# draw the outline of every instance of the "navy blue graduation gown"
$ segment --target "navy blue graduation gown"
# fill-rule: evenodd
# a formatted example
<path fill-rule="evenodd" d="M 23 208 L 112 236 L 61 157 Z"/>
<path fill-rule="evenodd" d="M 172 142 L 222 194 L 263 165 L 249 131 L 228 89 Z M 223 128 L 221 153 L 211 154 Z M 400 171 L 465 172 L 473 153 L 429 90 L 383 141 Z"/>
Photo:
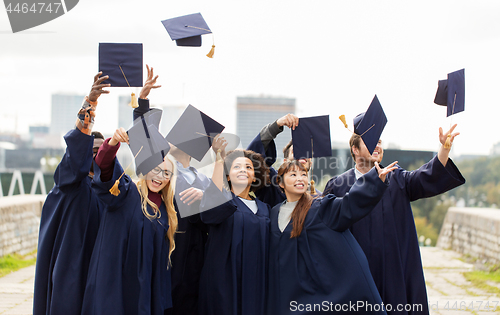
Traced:
<path fill-rule="evenodd" d="M 176 247 L 171 256 L 172 294 L 173 306 L 168 314 L 177 314 L 181 315 L 198 314 L 198 299 L 200 278 L 204 260 L 205 245 L 208 237 L 208 226 L 201 222 L 200 215 L 196 214 L 187 217 L 181 218 L 179 208 L 183 208 L 183 213 L 192 213 L 199 212 L 200 201 L 195 202 L 191 205 L 184 204 L 180 201 L 179 193 L 191 187 L 203 190 L 209 185 L 210 181 L 207 177 L 200 173 L 196 172 L 196 177 L 193 183 L 189 184 L 179 171 L 177 178 L 175 191 L 176 193 L 175 204 L 178 220 L 178 225 L 177 232 L 175 236 L 175 243 Z"/>
<path fill-rule="evenodd" d="M 278 226 L 278 216 L 281 205 L 276 205 L 271 211 L 271 229 L 269 259 L 269 291 L 268 314 L 301 314 L 333 312 L 351 313 L 353 305 L 358 305 L 358 301 L 371 305 L 374 309 L 366 308 L 356 309 L 359 314 L 384 314 L 381 298 L 373 281 L 365 255 L 348 228 L 371 211 L 380 199 L 388 186 L 379 179 L 376 170 L 372 169 L 366 176 L 366 181 L 357 183 L 344 198 L 336 198 L 333 194 L 314 200 L 306 216 L 303 229 L 299 237 L 290 238 L 293 227 L 292 219 L 282 233 Z M 315 303 L 318 308 L 314 308 Z"/>
<path fill-rule="evenodd" d="M 396 304 L 422 304 L 421 312 L 406 311 L 398 312 L 388 310 L 388 314 L 428 314 L 428 303 L 419 247 L 415 225 L 410 203 L 421 198 L 431 197 L 445 192 L 466 182 L 453 162 L 449 158 L 445 168 L 435 155 L 433 159 L 416 170 L 412 172 L 399 168 L 388 174 L 389 186 L 382 199 L 371 213 L 351 227 L 351 231 L 365 253 L 368 260 L 373 277 L 384 303 L 396 308 Z M 343 196 L 348 192 L 355 180 L 354 168 L 336 177 L 331 179 L 325 188 L 325 193 L 332 193 L 338 196 Z"/>
<path fill-rule="evenodd" d="M 265 313 L 267 265 L 269 234 L 269 206 L 256 199 L 258 210 L 255 215 L 238 197 L 226 191 L 222 192 L 211 182 L 204 195 L 202 202 L 202 210 L 209 209 L 200 213 L 203 222 L 209 225 L 209 235 L 206 247 L 206 255 L 201 277 L 199 307 L 200 314 L 222 315 L 227 314 L 255 315 Z M 221 198 L 228 201 L 219 205 Z"/>
<path fill-rule="evenodd" d="M 64 136 L 67 146 L 66 151 L 54 174 L 55 185 L 49 193 L 42 208 L 39 235 L 35 280 L 33 314 L 80 314 L 87 276 L 88 268 L 98 229 L 101 205 L 91 188 L 91 179 L 88 175 L 93 159 L 93 136 L 86 135 L 79 130 L 75 129 L 70 131 Z"/>
<path fill-rule="evenodd" d="M 122 177 L 118 187 L 121 193 L 117 196 L 110 195 L 109 190 L 122 173 L 123 170 L 115 157 L 113 175 L 111 180 L 103 183 L 100 178 L 101 171 L 97 164 L 95 168 L 94 185 L 100 199 L 106 206 L 102 216 L 98 235 L 90 264 L 82 314 L 131 314 L 148 314 L 163 315 L 165 310 L 172 306 L 171 295 L 171 281 L 168 260 L 169 243 L 166 233 L 168 229 L 168 219 L 164 202 L 160 206 L 161 218 L 151 221 L 142 212 L 140 195 L 135 184 L 127 174 Z M 149 213 L 154 213 L 148 204 Z"/>

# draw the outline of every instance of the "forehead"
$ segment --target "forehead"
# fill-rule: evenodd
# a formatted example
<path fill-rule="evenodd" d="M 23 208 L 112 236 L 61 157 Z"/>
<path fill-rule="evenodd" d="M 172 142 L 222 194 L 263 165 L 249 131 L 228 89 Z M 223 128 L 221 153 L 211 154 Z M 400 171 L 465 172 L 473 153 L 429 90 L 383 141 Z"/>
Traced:
<path fill-rule="evenodd" d="M 165 158 L 163 162 L 157 166 L 164 170 L 167 170 L 172 171 L 173 167 L 172 163 L 169 160 Z"/>
<path fill-rule="evenodd" d="M 234 160 L 232 165 L 241 165 L 248 164 L 252 165 L 253 164 L 251 160 L 249 158 L 245 157 L 239 157 Z"/>
<path fill-rule="evenodd" d="M 301 168 L 295 165 L 291 167 L 285 174 L 295 172 L 303 172 L 307 173 L 308 172 L 304 169 L 301 169 Z"/>

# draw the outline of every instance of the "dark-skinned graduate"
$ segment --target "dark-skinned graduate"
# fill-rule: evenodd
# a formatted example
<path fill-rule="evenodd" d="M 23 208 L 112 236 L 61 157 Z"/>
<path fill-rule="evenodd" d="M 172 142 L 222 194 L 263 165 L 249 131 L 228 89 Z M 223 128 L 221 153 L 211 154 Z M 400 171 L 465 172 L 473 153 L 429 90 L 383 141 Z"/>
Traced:
<path fill-rule="evenodd" d="M 94 246 L 99 226 L 102 207 L 96 195 L 91 188 L 91 183 L 93 175 L 93 159 L 105 138 L 98 132 L 92 130 L 97 102 L 100 95 L 110 92 L 102 89 L 110 85 L 101 83 L 108 77 L 98 73 L 95 77 L 90 93 L 86 96 L 81 108 L 77 115 L 76 127 L 68 132 L 64 137 L 67 146 L 66 151 L 54 174 L 54 186 L 47 196 L 41 214 L 33 303 L 33 314 L 39 315 L 52 314 L 80 314 L 90 259 Z"/>

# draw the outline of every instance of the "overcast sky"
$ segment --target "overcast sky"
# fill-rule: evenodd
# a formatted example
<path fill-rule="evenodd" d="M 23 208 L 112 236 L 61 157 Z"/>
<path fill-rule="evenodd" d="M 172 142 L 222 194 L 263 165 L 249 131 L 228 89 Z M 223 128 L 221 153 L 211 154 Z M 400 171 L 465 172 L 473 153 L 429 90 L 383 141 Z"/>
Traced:
<path fill-rule="evenodd" d="M 87 94 L 98 67 L 98 42 L 144 43 L 144 62 L 154 67 L 163 88 L 151 92 L 150 99 L 157 104 L 192 104 L 225 125 L 228 132 L 236 132 L 236 96 L 261 95 L 296 97 L 299 117 L 330 114 L 332 141 L 347 142 L 350 136 L 337 117 L 344 113 L 351 125 L 353 116 L 366 110 L 374 95 L 378 96 L 388 118 L 388 123 L 382 135 L 385 145 L 392 143 L 404 149 L 438 150 L 439 145 L 437 136 L 439 126 L 448 129 L 451 122 L 456 123 L 461 134 L 455 141 L 453 154 L 488 154 L 493 144 L 500 141 L 499 123 L 500 105 L 496 94 L 499 90 L 500 52 L 500 1 L 338 1 L 328 0 L 294 1 L 259 0 L 245 1 L 234 0 L 182 1 L 80 0 L 77 6 L 62 17 L 32 29 L 15 34 L 11 32 L 6 11 L 0 9 L 0 54 L 1 118 L 0 131 L 27 133 L 29 125 L 50 124 L 50 101 L 52 92 Z M 199 48 L 176 47 L 161 24 L 161 20 L 200 11 L 213 32 L 216 46 L 214 59 L 205 57 L 212 45 L 212 35 L 203 35 L 203 46 Z M 446 118 L 446 108 L 433 104 L 438 79 L 446 79 L 447 73 L 465 68 L 466 88 L 465 112 Z M 117 126 L 117 95 L 130 94 L 127 88 L 111 88 L 111 94 L 100 97 L 95 128 L 111 134 Z M 254 122 L 260 126 L 268 122 Z"/>

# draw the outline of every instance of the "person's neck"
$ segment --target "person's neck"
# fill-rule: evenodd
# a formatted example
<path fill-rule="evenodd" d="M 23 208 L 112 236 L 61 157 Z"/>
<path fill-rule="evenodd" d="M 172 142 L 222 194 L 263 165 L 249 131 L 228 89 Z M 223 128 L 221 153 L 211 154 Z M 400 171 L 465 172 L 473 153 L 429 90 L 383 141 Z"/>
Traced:
<path fill-rule="evenodd" d="M 369 172 L 374 165 L 371 164 L 373 163 L 366 162 L 362 162 L 360 163 L 356 163 L 355 166 L 357 170 L 363 174 L 365 174 Z"/>
<path fill-rule="evenodd" d="M 252 200 L 252 199 L 249 194 L 250 190 L 250 186 L 246 186 L 245 188 L 238 189 L 238 187 L 234 187 L 233 185 L 232 191 L 234 194 L 241 198 L 248 200 Z"/>
<path fill-rule="evenodd" d="M 299 200 L 302 196 L 303 195 L 290 194 L 285 191 L 285 194 L 287 198 L 287 202 L 295 202 Z"/>
<path fill-rule="evenodd" d="M 186 168 L 190 166 L 190 156 L 187 154 L 181 151 L 177 151 L 171 154 L 184 168 Z"/>

